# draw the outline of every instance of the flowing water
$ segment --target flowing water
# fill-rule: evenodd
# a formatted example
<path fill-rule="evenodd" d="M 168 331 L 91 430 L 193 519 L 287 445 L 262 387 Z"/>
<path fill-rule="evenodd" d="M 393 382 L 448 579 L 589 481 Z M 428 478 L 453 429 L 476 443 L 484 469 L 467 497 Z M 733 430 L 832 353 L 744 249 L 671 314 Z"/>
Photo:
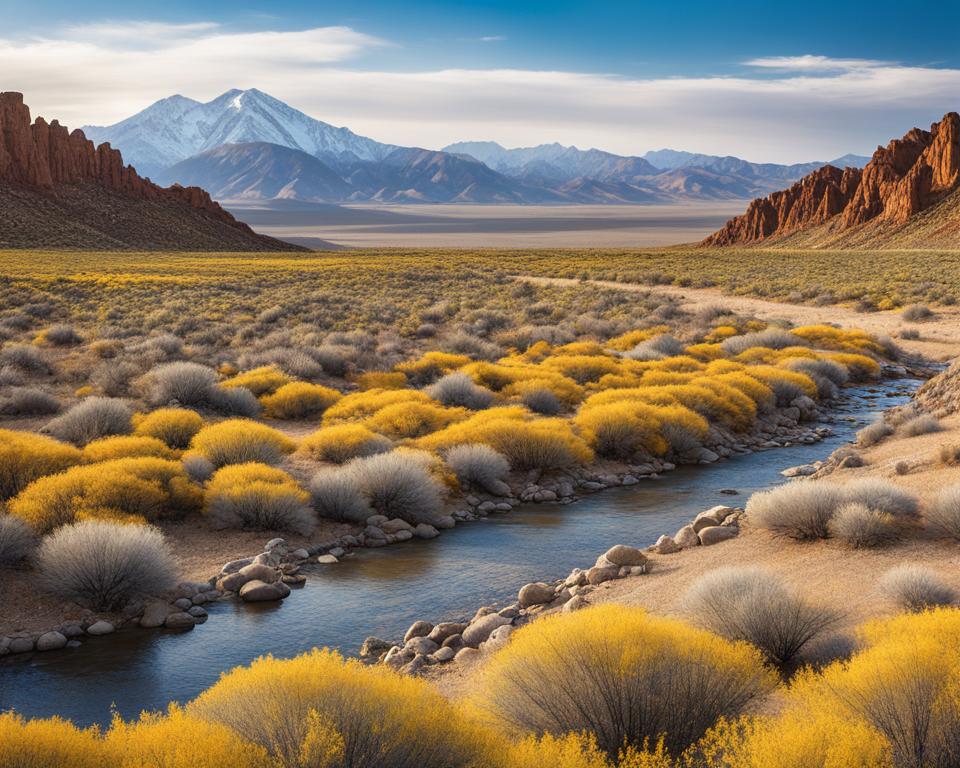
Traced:
<path fill-rule="evenodd" d="M 364 550 L 336 565 L 319 568 L 282 604 L 252 606 L 228 601 L 211 606 L 209 622 L 185 633 L 130 629 L 108 637 L 88 640 L 79 648 L 9 659 L 0 664 L 0 711 L 11 708 L 29 717 L 58 715 L 85 724 L 109 722 L 113 708 L 128 719 L 145 710 L 163 709 L 169 701 L 186 701 L 217 680 L 221 672 L 268 653 L 284 658 L 317 646 L 330 646 L 354 655 L 368 634 L 397 639 L 415 619 L 448 620 L 469 617 L 480 605 L 511 602 L 523 583 L 564 577 L 573 567 L 590 566 L 598 555 L 617 542 L 645 546 L 689 521 L 698 512 L 716 504 L 743 505 L 750 493 L 782 482 L 781 469 L 824 458 L 884 409 L 907 401 L 918 382 L 904 379 L 867 389 L 850 389 L 835 414 L 834 435 L 820 443 L 776 449 L 733 458 L 707 467 L 684 467 L 634 486 L 609 489 L 566 506 L 528 504 L 489 519 L 461 525 L 432 541 L 414 541 L 374 550 Z M 737 489 L 737 496 L 720 494 L 720 489 Z"/>

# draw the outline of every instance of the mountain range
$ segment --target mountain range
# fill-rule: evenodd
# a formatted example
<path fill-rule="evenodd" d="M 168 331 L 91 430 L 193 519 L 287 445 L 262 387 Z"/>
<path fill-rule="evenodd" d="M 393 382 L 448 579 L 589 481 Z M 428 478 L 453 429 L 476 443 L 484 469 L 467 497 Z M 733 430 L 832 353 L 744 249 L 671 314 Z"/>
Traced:
<path fill-rule="evenodd" d="M 133 165 L 159 182 L 201 186 L 221 201 L 290 199 L 323 203 L 378 202 L 557 204 L 568 203 L 660 203 L 746 199 L 773 191 L 824 165 L 820 162 L 795 165 L 755 164 L 740 159 L 662 150 L 642 156 L 621 156 L 596 149 L 582 150 L 553 143 L 525 149 L 506 149 L 493 142 L 461 142 L 438 151 L 385 144 L 315 119 L 260 90 L 231 90 L 206 103 L 176 95 L 160 100 L 135 115 L 111 126 L 84 126 L 84 133 L 96 142 L 107 142 L 120 149 Z M 833 162 L 853 167 L 863 165 L 867 158 L 850 155 Z"/>
<path fill-rule="evenodd" d="M 703 241 L 704 246 L 749 246 L 858 248 L 862 247 L 935 248 L 960 246 L 960 113 L 950 112 L 927 130 L 915 128 L 876 151 L 864 168 L 826 166 L 813 171 L 789 188 L 752 201 L 744 214 L 730 220 L 723 228 Z"/>

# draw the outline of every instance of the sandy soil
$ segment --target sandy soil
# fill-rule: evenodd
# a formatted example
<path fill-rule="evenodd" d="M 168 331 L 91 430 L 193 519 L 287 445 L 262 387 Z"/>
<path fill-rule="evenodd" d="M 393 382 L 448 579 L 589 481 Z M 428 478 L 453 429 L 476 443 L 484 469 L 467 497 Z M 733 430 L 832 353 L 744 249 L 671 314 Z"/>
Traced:
<path fill-rule="evenodd" d="M 903 323 L 900 310 L 868 313 L 857 312 L 851 307 L 839 305 L 818 306 L 789 304 L 757 298 L 725 295 L 718 289 L 705 289 L 639 285 L 609 281 L 589 281 L 600 286 L 632 291 L 665 293 L 678 298 L 683 308 L 694 310 L 709 306 L 723 306 L 738 314 L 749 315 L 765 320 L 787 320 L 797 325 L 832 323 L 848 328 L 860 328 L 876 335 L 892 336 L 898 345 L 910 354 L 921 356 L 931 360 L 944 361 L 960 356 L 960 307 L 939 307 L 931 320 L 920 323 Z M 533 282 L 546 282 L 559 285 L 582 282 L 563 278 L 523 277 Z M 899 339 L 899 331 L 905 327 L 919 330 L 921 337 L 917 340 Z"/>

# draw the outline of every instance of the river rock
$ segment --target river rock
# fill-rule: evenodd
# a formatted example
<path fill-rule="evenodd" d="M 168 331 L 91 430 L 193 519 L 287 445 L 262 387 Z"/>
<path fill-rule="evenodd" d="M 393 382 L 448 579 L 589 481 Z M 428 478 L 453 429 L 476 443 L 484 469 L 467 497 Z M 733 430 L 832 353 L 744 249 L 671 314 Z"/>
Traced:
<path fill-rule="evenodd" d="M 39 651 L 46 651 L 57 650 L 65 647 L 68 641 L 64 635 L 57 631 L 50 631 L 40 635 L 36 642 L 36 649 Z"/>
<path fill-rule="evenodd" d="M 676 543 L 673 538 L 667 535 L 661 535 L 658 539 L 653 548 L 653 551 L 662 555 L 672 554 L 680 551 L 680 548 Z"/>
<path fill-rule="evenodd" d="M 404 648 L 411 650 L 418 655 L 428 655 L 434 653 L 439 647 L 439 645 L 425 636 L 418 636 L 412 638 L 405 642 Z"/>
<path fill-rule="evenodd" d="M 290 557 L 295 560 L 305 560 L 309 557 L 309 553 L 306 549 L 298 548 L 291 553 Z"/>
<path fill-rule="evenodd" d="M 569 588 L 580 586 L 586 584 L 587 578 L 586 571 L 577 568 L 576 567 L 565 580 L 564 585 Z"/>
<path fill-rule="evenodd" d="M 439 535 L 439 531 L 434 526 L 424 523 L 420 523 L 415 527 L 413 532 L 416 537 L 422 539 L 432 539 Z"/>
<path fill-rule="evenodd" d="M 605 552 L 603 557 L 611 564 L 618 567 L 642 565 L 646 563 L 647 557 L 638 548 L 622 544 L 619 544 L 612 547 Z"/>
<path fill-rule="evenodd" d="M 202 623 L 206 621 L 208 617 L 208 613 L 202 606 L 194 606 L 186 612 L 199 623 Z"/>
<path fill-rule="evenodd" d="M 382 656 L 394 646 L 395 644 L 374 636 L 368 636 L 360 647 L 359 656 L 364 659 L 377 659 Z"/>
<path fill-rule="evenodd" d="M 467 623 L 453 622 L 441 622 L 434 626 L 427 637 L 437 643 L 442 644 L 451 636 L 461 634 L 467 627 Z"/>
<path fill-rule="evenodd" d="M 30 652 L 34 650 L 35 642 L 33 637 L 15 637 L 10 639 L 8 649 L 11 654 L 16 654 Z"/>
<path fill-rule="evenodd" d="M 432 656 L 433 660 L 438 663 L 445 663 L 451 661 L 455 656 L 457 652 L 453 647 L 445 646 L 438 649 Z"/>
<path fill-rule="evenodd" d="M 438 529 L 450 529 L 455 527 L 456 522 L 451 515 L 442 515 L 434 517 L 433 521 L 433 526 Z"/>
<path fill-rule="evenodd" d="M 817 470 L 819 468 L 812 464 L 805 464 L 792 467 L 782 470 L 780 474 L 785 477 L 791 478 L 793 477 L 813 475 Z"/>
<path fill-rule="evenodd" d="M 571 612 L 579 610 L 586 607 L 588 605 L 585 599 L 581 595 L 577 595 L 570 597 L 563 606 L 562 610 L 565 612 Z"/>
<path fill-rule="evenodd" d="M 264 548 L 264 552 L 271 552 L 276 549 L 287 549 L 287 544 L 285 540 L 279 537 L 270 540 L 266 544 Z"/>
<path fill-rule="evenodd" d="M 279 580 L 280 574 L 276 569 L 264 564 L 254 563 L 243 568 L 238 572 L 243 578 L 245 582 L 258 581 L 270 584 Z"/>
<path fill-rule="evenodd" d="M 183 611 L 178 611 L 168 615 L 165 620 L 165 627 L 172 629 L 186 629 L 194 627 L 196 621 L 194 617 L 188 613 Z"/>
<path fill-rule="evenodd" d="M 464 642 L 460 633 L 450 636 L 443 641 L 441 645 L 443 647 L 448 647 L 457 651 L 464 647 Z"/>
<path fill-rule="evenodd" d="M 699 545 L 700 543 L 698 536 L 692 525 L 686 525 L 679 530 L 673 537 L 676 544 L 682 549 Z"/>
<path fill-rule="evenodd" d="M 478 648 L 481 643 L 487 640 L 492 632 L 498 627 L 510 624 L 510 620 L 495 613 L 480 617 L 470 624 L 463 632 L 461 636 L 465 645 L 474 648 Z"/>
<path fill-rule="evenodd" d="M 698 461 L 701 463 L 713 463 L 719 460 L 719 455 L 715 452 L 707 448 L 701 448 L 698 455 Z"/>
<path fill-rule="evenodd" d="M 481 644 L 480 649 L 483 653 L 492 653 L 497 651 L 504 647 L 509 641 L 511 635 L 516 628 L 512 625 L 507 624 L 496 628 L 490 635 L 486 641 Z"/>
<path fill-rule="evenodd" d="M 163 626 L 169 610 L 168 604 L 161 601 L 150 601 L 146 605 L 140 620 L 140 626 L 147 629 L 156 628 Z"/>
<path fill-rule="evenodd" d="M 413 659 L 415 655 L 412 650 L 403 648 L 399 646 L 394 646 L 384 655 L 383 663 L 394 668 L 399 668 Z"/>
<path fill-rule="evenodd" d="M 379 528 L 388 534 L 395 534 L 401 531 L 412 531 L 414 527 L 405 521 L 399 518 L 395 518 L 387 520 L 380 525 Z"/>
<path fill-rule="evenodd" d="M 460 649 L 456 654 L 454 658 L 457 663 L 466 665 L 471 664 L 477 661 L 481 655 L 479 650 L 473 647 L 468 646 Z"/>
<path fill-rule="evenodd" d="M 238 572 L 234 572 L 220 578 L 217 582 L 218 589 L 229 592 L 236 592 L 245 584 L 247 580 L 244 575 Z"/>
<path fill-rule="evenodd" d="M 587 582 L 591 585 L 596 585 L 614 579 L 618 578 L 619 569 L 614 567 L 593 567 L 587 571 Z"/>
<path fill-rule="evenodd" d="M 274 601 L 283 599 L 290 594 L 290 588 L 281 582 L 268 583 L 258 580 L 253 580 L 246 583 L 240 590 L 240 598 L 247 602 L 259 602 Z"/>
<path fill-rule="evenodd" d="M 707 546 L 722 542 L 733 538 L 737 536 L 739 532 L 739 528 L 735 526 L 724 526 L 713 526 L 702 529 L 699 533 L 699 538 L 700 542 L 703 546 Z"/>
<path fill-rule="evenodd" d="M 415 622 L 410 626 L 405 634 L 403 639 L 405 643 L 410 640 L 417 637 L 424 637 L 429 635 L 434 628 L 433 624 L 424 620 L 420 620 Z"/>
<path fill-rule="evenodd" d="M 94 636 L 100 636 L 109 634 L 114 632 L 115 628 L 113 624 L 105 620 L 98 620 L 89 626 L 86 630 L 87 634 Z"/>
<path fill-rule="evenodd" d="M 175 600 L 173 604 L 175 607 L 182 611 L 186 611 L 194 603 L 188 598 L 184 598 L 182 597 Z"/>
<path fill-rule="evenodd" d="M 518 597 L 519 604 L 521 608 L 527 608 L 531 606 L 544 604 L 550 602 L 555 596 L 554 586 L 541 582 L 527 584 L 520 589 Z"/>

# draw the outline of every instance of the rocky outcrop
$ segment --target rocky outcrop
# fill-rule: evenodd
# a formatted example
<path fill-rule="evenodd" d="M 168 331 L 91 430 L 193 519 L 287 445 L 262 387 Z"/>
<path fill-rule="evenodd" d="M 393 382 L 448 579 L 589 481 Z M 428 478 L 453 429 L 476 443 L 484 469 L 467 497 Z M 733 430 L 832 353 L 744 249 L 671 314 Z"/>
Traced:
<path fill-rule="evenodd" d="M 49 123 L 40 116 L 32 124 L 29 108 L 24 103 L 22 93 L 0 91 L 0 191 L 17 193 L 21 196 L 42 193 L 54 199 L 69 197 L 69 205 L 60 208 L 66 218 L 68 209 L 77 210 L 77 190 L 92 190 L 93 210 L 86 214 L 93 220 L 80 223 L 96 227 L 96 206 L 116 208 L 116 199 L 104 204 L 102 192 L 112 193 L 119 199 L 154 204 L 149 208 L 155 215 L 165 207 L 173 208 L 175 219 L 177 207 L 184 209 L 195 218 L 185 230 L 183 248 L 196 246 L 196 238 L 190 238 L 203 219 L 236 230 L 224 243 L 224 247 L 236 247 L 236 236 L 238 232 L 261 250 L 301 250 L 297 247 L 258 235 L 212 200 L 208 193 L 197 187 L 161 187 L 140 176 L 132 166 L 125 165 L 120 152 L 106 143 L 96 146 L 79 130 L 70 131 L 55 120 Z M 0 241 L 29 245 L 29 233 L 0 231 Z M 209 249 L 208 238 L 201 238 L 204 249 Z"/>
<path fill-rule="evenodd" d="M 835 234 L 868 224 L 891 227 L 903 226 L 918 214 L 934 206 L 960 185 L 960 115 L 951 111 L 928 131 L 916 129 L 878 149 L 862 171 L 850 168 L 842 171 L 829 165 L 813 172 L 789 189 L 752 202 L 744 214 L 729 221 L 723 228 L 703 241 L 703 246 L 725 246 L 746 245 L 784 238 L 795 233 L 821 226 Z"/>

